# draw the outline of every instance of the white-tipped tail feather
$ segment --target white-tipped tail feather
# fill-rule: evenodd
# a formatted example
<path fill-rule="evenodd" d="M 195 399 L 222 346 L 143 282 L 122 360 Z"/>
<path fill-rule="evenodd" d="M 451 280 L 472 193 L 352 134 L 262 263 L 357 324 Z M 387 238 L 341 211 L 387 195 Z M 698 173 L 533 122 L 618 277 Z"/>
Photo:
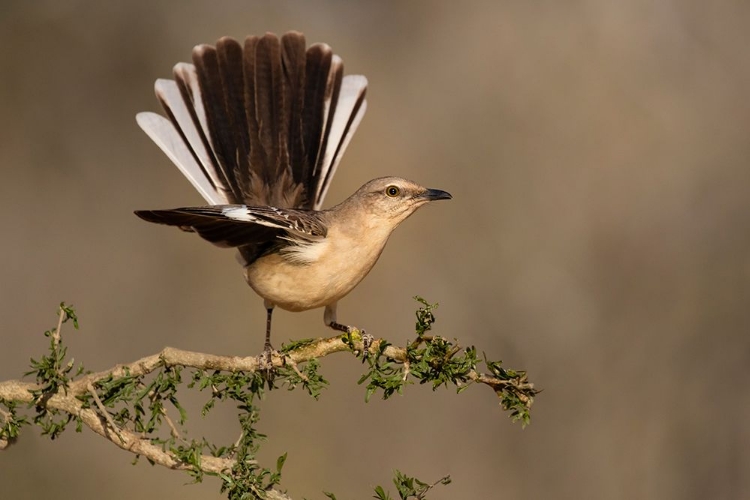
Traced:
<path fill-rule="evenodd" d="M 213 205 L 222 204 L 274 205 L 286 208 L 320 209 L 341 158 L 366 110 L 366 77 L 358 75 L 343 76 L 343 62 L 326 44 L 316 44 L 305 52 L 304 39 L 300 34 L 288 33 L 280 40 L 269 34 L 261 38 L 249 37 L 244 46 L 228 38 L 221 39 L 216 46 L 198 45 L 193 52 L 194 64 L 180 63 L 174 66 L 175 80 L 159 79 L 155 84 L 156 95 L 168 115 L 167 119 L 153 113 L 138 113 L 137 123 L 175 164 L 207 202 Z M 276 127 L 279 142 L 268 142 L 267 126 Z"/>
<path fill-rule="evenodd" d="M 137 123 L 144 131 L 159 147 L 179 169 L 206 201 L 211 204 L 223 204 L 228 202 L 214 187 L 196 161 L 193 154 L 171 122 L 162 116 L 152 112 L 141 112 L 136 115 Z"/>
<path fill-rule="evenodd" d="M 322 174 L 316 187 L 316 197 L 317 201 L 313 208 L 317 210 L 321 209 L 323 201 L 327 193 L 328 188 L 343 154 L 366 111 L 366 102 L 363 97 L 367 87 L 367 79 L 361 75 L 347 75 L 343 79 L 335 112 L 328 135 L 329 139 L 324 155 Z"/>

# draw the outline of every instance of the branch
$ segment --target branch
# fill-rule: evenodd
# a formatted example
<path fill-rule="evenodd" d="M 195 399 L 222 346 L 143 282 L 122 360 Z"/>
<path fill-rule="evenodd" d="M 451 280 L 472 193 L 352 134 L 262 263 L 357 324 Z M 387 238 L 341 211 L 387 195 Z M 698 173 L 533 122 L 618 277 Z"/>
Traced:
<path fill-rule="evenodd" d="M 111 431 L 107 426 L 107 418 L 92 408 L 85 408 L 74 392 L 70 392 L 66 395 L 62 390 L 45 401 L 45 409 L 62 411 L 79 419 L 90 429 L 122 449 L 137 455 L 143 456 L 153 463 L 175 470 L 189 470 L 190 466 L 175 459 L 173 455 L 152 444 L 148 439 L 143 439 L 135 433 L 116 425 Z M 0 382 L 0 400 L 31 404 L 35 402 L 33 391 L 39 390 L 39 385 L 31 383 L 25 383 L 15 380 Z M 231 469 L 235 461 L 209 456 L 203 456 L 201 461 L 204 472 L 211 472 L 220 473 Z M 82 384 L 76 384 L 78 388 Z"/>
<path fill-rule="evenodd" d="M 167 346 L 160 353 L 148 356 L 127 364 L 122 364 L 106 370 L 85 375 L 71 382 L 66 390 L 68 397 L 56 393 L 54 403 L 87 393 L 90 384 L 111 378 L 144 376 L 164 367 L 184 367 L 205 370 L 256 373 L 260 370 L 259 356 L 249 356 L 245 357 L 216 355 L 183 350 Z M 290 361 L 299 364 L 340 352 L 352 352 L 352 345 L 354 350 L 362 352 L 364 344 L 355 331 L 351 343 L 344 342 L 341 336 L 315 339 L 282 355 L 274 352 L 272 363 L 275 368 L 285 367 Z M 481 373 L 472 368 L 468 373 L 469 380 L 487 385 L 495 391 L 510 390 L 516 392 L 524 401 L 533 402 L 534 385 L 526 380 L 526 377 L 505 379 Z M 41 388 L 36 384 L 12 380 L 0 383 L 0 400 L 14 400 L 27 403 L 33 402 L 32 391 L 37 391 Z M 375 339 L 370 345 L 370 351 L 376 352 L 400 364 L 407 364 L 407 349 L 393 346 L 383 339 Z"/>
<path fill-rule="evenodd" d="M 37 382 L 0 381 L 0 407 L 0 450 L 13 444 L 22 426 L 30 422 L 17 414 L 16 405 L 23 404 L 36 409 L 35 423 L 54 439 L 73 419 L 79 428 L 84 425 L 122 449 L 169 469 L 186 471 L 198 482 L 205 474 L 222 477 L 222 491 L 229 491 L 229 498 L 252 498 L 290 499 L 276 489 L 285 457 L 279 457 L 275 472 L 260 467 L 255 459 L 259 435 L 254 427 L 259 411 L 252 402 L 263 393 L 266 384 L 270 389 L 284 384 L 291 389 L 301 385 L 315 398 L 326 382 L 317 372 L 318 360 L 334 353 L 345 352 L 364 355 L 370 370 L 360 379 L 360 383 L 367 381 L 367 397 L 380 390 L 384 398 L 401 391 L 412 378 L 434 387 L 455 385 L 460 392 L 473 383 L 485 384 L 492 389 L 513 418 L 528 424 L 530 408 L 537 391 L 524 372 L 504 369 L 499 362 L 483 361 L 491 373 L 478 371 L 479 360 L 473 347 L 464 349 L 442 337 L 425 335 L 434 321 L 433 306 L 419 299 L 424 306 L 417 311 L 417 337 L 405 347 L 395 347 L 383 339 L 368 340 L 366 348 L 362 332 L 293 342 L 271 356 L 272 372 L 268 372 L 258 356 L 246 357 L 214 355 L 167 347 L 159 353 L 98 372 L 69 376 L 73 363 L 64 363 L 66 352 L 60 333 L 62 324 L 71 318 L 77 327 L 75 312 L 61 304 L 59 322 L 56 329 L 44 333 L 51 339 L 48 355 L 31 362 Z M 233 400 L 239 404 L 240 439 L 229 447 L 217 447 L 204 440 L 187 443 L 180 436 L 178 425 L 169 418 L 164 403 L 170 402 L 180 413 L 179 426 L 183 425 L 187 415 L 175 396 L 183 368 L 193 371 L 189 387 L 211 390 L 211 397 L 202 410 L 205 415 L 217 400 Z M 159 437 L 158 431 L 163 420 L 169 428 L 169 438 Z"/>

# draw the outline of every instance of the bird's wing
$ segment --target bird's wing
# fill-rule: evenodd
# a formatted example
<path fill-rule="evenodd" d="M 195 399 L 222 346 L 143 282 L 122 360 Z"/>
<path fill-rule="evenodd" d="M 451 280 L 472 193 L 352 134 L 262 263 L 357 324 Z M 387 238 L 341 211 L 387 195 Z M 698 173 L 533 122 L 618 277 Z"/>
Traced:
<path fill-rule="evenodd" d="M 239 247 L 249 244 L 260 248 L 265 243 L 273 242 L 283 245 L 295 240 L 311 240 L 323 238 L 327 235 L 327 227 L 316 213 L 311 211 L 268 207 L 255 207 L 235 204 L 192 207 L 164 210 L 139 210 L 134 213 L 146 221 L 178 227 L 183 230 L 197 233 L 206 240 L 223 247 Z"/>
<path fill-rule="evenodd" d="M 137 122 L 176 165 L 210 204 L 240 204 L 311 209 L 320 208 L 336 168 L 366 109 L 366 78 L 358 75 L 343 76 L 343 62 L 326 44 L 315 44 L 308 48 L 302 33 L 290 32 L 279 38 L 270 33 L 260 37 L 249 36 L 243 45 L 228 37 L 221 38 L 215 46 L 199 45 L 193 51 L 193 64 L 179 63 L 173 68 L 174 80 L 157 80 L 155 87 L 157 96 L 167 114 L 168 120 L 153 113 L 139 113 Z"/>

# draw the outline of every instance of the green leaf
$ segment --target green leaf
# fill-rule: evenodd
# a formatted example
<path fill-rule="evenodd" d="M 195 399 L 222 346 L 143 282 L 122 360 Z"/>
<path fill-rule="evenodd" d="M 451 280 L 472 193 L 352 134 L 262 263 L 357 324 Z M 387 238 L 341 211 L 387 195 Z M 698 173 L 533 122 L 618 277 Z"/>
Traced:
<path fill-rule="evenodd" d="M 376 495 L 372 498 L 375 498 L 379 500 L 391 500 L 391 498 L 389 494 L 385 492 L 382 486 L 377 486 L 375 489 L 375 493 Z"/>
<path fill-rule="evenodd" d="M 67 307 L 64 302 L 61 302 L 59 307 L 61 312 L 65 315 L 63 319 L 63 324 L 69 320 L 73 320 L 73 325 L 75 329 L 79 329 L 78 318 L 74 309 L 72 305 Z"/>
<path fill-rule="evenodd" d="M 278 457 L 276 465 L 276 469 L 277 473 L 281 473 L 281 471 L 287 458 L 287 453 L 284 453 L 282 456 Z"/>
<path fill-rule="evenodd" d="M 431 330 L 432 326 L 436 319 L 432 311 L 438 307 L 438 303 L 432 304 L 428 303 L 425 299 L 419 296 L 415 296 L 414 299 L 423 305 L 416 312 L 417 321 L 416 322 L 415 330 L 418 337 L 422 337 L 426 331 Z"/>

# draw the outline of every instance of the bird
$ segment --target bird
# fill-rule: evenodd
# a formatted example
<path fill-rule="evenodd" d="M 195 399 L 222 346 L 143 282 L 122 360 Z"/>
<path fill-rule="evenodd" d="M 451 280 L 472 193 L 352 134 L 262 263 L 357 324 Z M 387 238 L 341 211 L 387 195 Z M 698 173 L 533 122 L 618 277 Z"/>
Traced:
<path fill-rule="evenodd" d="M 247 37 L 242 43 L 230 37 L 221 37 L 215 45 L 199 44 L 192 50 L 192 63 L 175 64 L 172 79 L 157 79 L 154 91 L 167 117 L 147 111 L 136 114 L 137 123 L 179 169 L 206 201 L 206 205 L 160 210 L 138 210 L 134 213 L 144 221 L 172 226 L 195 234 L 219 247 L 235 248 L 248 285 L 265 301 L 266 325 L 264 352 L 271 352 L 271 324 L 274 307 L 295 312 L 324 307 L 324 324 L 339 332 L 365 331 L 337 322 L 337 303 L 357 286 L 375 265 L 392 231 L 418 208 L 431 201 L 451 199 L 449 192 L 427 188 L 398 176 L 380 177 L 365 183 L 353 195 L 332 208 L 322 209 L 323 202 L 339 163 L 366 110 L 367 79 L 361 75 L 344 75 L 342 59 L 323 42 L 308 46 L 304 34 L 291 30 L 280 37 L 272 33 Z"/>

